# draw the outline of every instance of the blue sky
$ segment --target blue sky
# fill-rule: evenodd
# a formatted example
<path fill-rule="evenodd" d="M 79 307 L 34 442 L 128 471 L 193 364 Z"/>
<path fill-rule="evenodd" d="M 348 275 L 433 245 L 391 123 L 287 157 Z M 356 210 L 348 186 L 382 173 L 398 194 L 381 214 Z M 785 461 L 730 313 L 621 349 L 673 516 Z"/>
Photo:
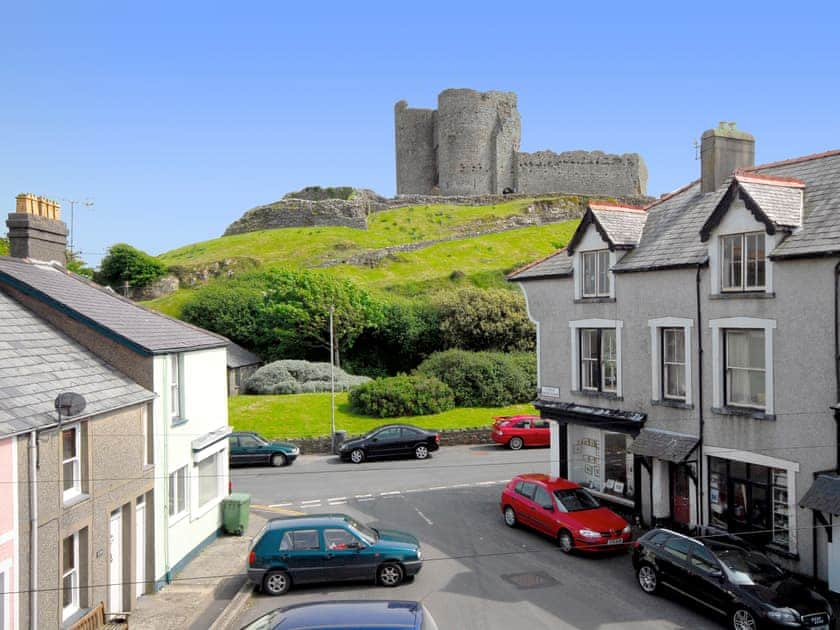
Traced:
<path fill-rule="evenodd" d="M 96 200 L 93 209 L 77 209 L 75 246 L 93 263 L 110 243 L 128 242 L 153 253 L 217 236 L 245 210 L 307 185 L 352 185 L 394 194 L 393 104 L 403 98 L 416 107 L 435 107 L 437 92 L 452 86 L 517 91 L 522 122 L 523 151 L 582 149 L 641 153 L 649 168 L 648 194 L 656 195 L 676 188 L 700 174 L 691 142 L 720 120 L 732 120 L 757 137 L 757 161 L 766 162 L 840 147 L 840 47 L 836 31 L 840 10 L 827 5 L 723 3 L 437 3 L 146 2 L 4 3 L 0 17 L 0 215 L 13 209 L 15 194 L 26 191 L 58 198 Z"/>

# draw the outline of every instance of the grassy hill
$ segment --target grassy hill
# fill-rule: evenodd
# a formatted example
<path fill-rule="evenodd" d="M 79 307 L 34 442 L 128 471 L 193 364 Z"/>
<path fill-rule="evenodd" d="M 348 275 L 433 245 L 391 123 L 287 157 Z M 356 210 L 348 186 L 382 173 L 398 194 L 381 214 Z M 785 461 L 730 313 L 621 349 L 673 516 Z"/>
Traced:
<path fill-rule="evenodd" d="M 372 291 L 405 296 L 413 296 L 456 286 L 509 287 L 504 278 L 506 273 L 565 245 L 574 231 L 578 221 L 516 227 L 521 218 L 533 216 L 535 204 L 547 204 L 573 212 L 582 212 L 588 198 L 577 196 L 551 196 L 532 199 L 519 199 L 488 206 L 466 206 L 444 205 L 410 206 L 380 212 L 370 215 L 367 230 L 338 227 L 312 227 L 266 230 L 229 236 L 184 246 L 161 255 L 160 259 L 168 265 L 191 269 L 211 265 L 217 261 L 239 258 L 255 260 L 264 267 L 314 268 L 323 266 L 326 272 L 356 281 Z M 437 241 L 414 251 L 397 252 L 363 264 L 335 263 L 384 248 Z M 178 293 L 147 303 L 153 307 L 176 317 L 192 290 L 183 288 Z"/>

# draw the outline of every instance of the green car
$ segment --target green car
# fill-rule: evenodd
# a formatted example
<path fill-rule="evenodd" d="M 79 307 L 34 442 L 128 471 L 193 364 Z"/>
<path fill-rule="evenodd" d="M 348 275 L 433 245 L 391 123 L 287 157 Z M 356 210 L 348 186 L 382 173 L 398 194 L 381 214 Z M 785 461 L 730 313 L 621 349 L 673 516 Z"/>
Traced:
<path fill-rule="evenodd" d="M 234 432 L 229 435 L 229 463 L 233 465 L 254 464 L 269 464 L 273 466 L 285 466 L 291 464 L 300 453 L 300 449 L 293 444 L 281 442 L 271 442 L 254 432 Z"/>
<path fill-rule="evenodd" d="M 422 560 L 419 541 L 415 536 L 402 532 L 369 527 L 344 514 L 323 514 L 269 519 L 253 541 L 248 558 L 248 578 L 269 595 L 282 595 L 294 584 L 356 580 L 375 581 L 384 587 L 398 586 L 407 577 L 416 575 L 421 570 Z"/>

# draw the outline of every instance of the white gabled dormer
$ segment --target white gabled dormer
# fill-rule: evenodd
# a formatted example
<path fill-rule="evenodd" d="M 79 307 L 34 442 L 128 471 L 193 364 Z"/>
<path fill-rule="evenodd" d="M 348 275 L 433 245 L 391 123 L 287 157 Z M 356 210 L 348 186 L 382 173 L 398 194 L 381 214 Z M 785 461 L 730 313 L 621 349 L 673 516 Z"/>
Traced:
<path fill-rule="evenodd" d="M 621 258 L 621 253 L 638 245 L 647 216 L 643 208 L 604 203 L 590 203 L 567 248 L 568 255 L 573 257 L 574 290 L 576 300 L 615 299 L 615 286 L 612 268 Z"/>
<path fill-rule="evenodd" d="M 727 190 L 701 230 L 701 239 L 708 244 L 712 296 L 756 294 L 772 295 L 774 291 L 773 266 L 769 256 L 788 234 L 801 226 L 804 196 L 804 183 L 799 180 L 740 172 L 736 172 Z"/>

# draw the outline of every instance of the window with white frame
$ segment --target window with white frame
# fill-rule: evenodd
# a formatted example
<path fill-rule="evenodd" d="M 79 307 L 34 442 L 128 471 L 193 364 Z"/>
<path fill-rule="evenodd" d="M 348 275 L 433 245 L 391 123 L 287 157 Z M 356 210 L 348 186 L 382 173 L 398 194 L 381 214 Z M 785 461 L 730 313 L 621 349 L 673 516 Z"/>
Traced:
<path fill-rule="evenodd" d="M 580 336 L 579 346 L 580 350 L 580 383 L 583 390 L 615 393 L 617 388 L 617 352 L 616 333 L 615 329 L 599 328 L 583 328 L 579 330 Z"/>
<path fill-rule="evenodd" d="M 661 328 L 662 360 L 662 398 L 668 400 L 686 401 L 686 349 L 685 328 Z"/>
<path fill-rule="evenodd" d="M 690 332 L 694 322 L 690 318 L 664 317 L 647 321 L 650 328 L 652 401 L 668 401 L 688 405 L 692 405 L 692 394 L 691 389 L 692 377 L 690 344 L 691 340 Z"/>
<path fill-rule="evenodd" d="M 141 409 L 141 422 L 143 431 L 144 447 L 144 465 L 154 465 L 154 439 L 153 418 L 146 404 Z"/>
<path fill-rule="evenodd" d="M 170 417 L 173 422 L 182 419 L 181 399 L 182 397 L 182 373 L 181 366 L 182 362 L 179 354 L 173 354 L 169 356 L 169 378 Z"/>
<path fill-rule="evenodd" d="M 764 330 L 746 329 L 728 329 L 724 331 L 725 343 L 725 399 L 727 405 L 741 406 L 764 409 L 766 402 L 766 375 Z"/>
<path fill-rule="evenodd" d="M 220 470 L 220 466 L 221 462 L 220 453 L 215 453 L 197 463 L 198 483 L 198 504 L 200 508 L 207 505 L 219 497 L 220 493 L 220 481 L 222 477 Z"/>
<path fill-rule="evenodd" d="M 609 271 L 610 261 L 609 250 L 606 249 L 588 252 L 584 252 L 580 253 L 583 278 L 582 287 L 582 297 L 609 297 L 611 292 L 611 288 L 610 284 L 611 280 Z"/>
<path fill-rule="evenodd" d="M 81 446 L 80 427 L 78 425 L 62 430 L 61 435 L 62 463 L 63 498 L 65 502 L 81 494 L 82 490 L 81 481 Z"/>
<path fill-rule="evenodd" d="M 750 233 L 724 235 L 720 237 L 721 261 L 721 290 L 726 291 L 743 291 L 764 290 L 766 281 L 765 236 L 763 232 L 752 232 Z"/>
<path fill-rule="evenodd" d="M 80 609 L 79 586 L 79 564 L 80 560 L 79 551 L 79 533 L 77 532 L 63 539 L 62 544 L 62 620 L 65 620 Z"/>
<path fill-rule="evenodd" d="M 187 501 L 187 465 L 178 469 L 169 475 L 169 517 L 176 518 L 186 513 L 188 504 Z"/>

